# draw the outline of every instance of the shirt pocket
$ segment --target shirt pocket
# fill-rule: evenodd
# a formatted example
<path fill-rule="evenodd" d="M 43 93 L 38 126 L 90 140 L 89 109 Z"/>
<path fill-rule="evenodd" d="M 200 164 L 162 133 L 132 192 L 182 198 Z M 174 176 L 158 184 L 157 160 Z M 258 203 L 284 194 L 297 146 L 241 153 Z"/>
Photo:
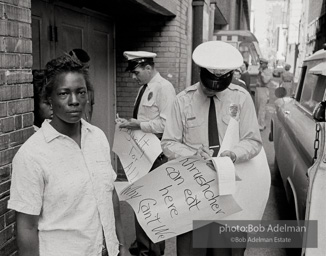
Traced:
<path fill-rule="evenodd" d="M 157 106 L 156 107 L 155 103 L 153 96 L 150 100 L 146 99 L 142 104 L 142 107 L 146 110 L 144 111 L 156 112 Z"/>
<path fill-rule="evenodd" d="M 222 117 L 222 119 L 223 123 L 227 126 L 229 124 L 231 116 L 227 114 L 224 114 Z"/>
<path fill-rule="evenodd" d="M 190 116 L 186 118 L 185 125 L 186 129 L 185 134 L 185 139 L 186 143 L 188 143 L 195 146 L 195 145 L 200 144 L 200 145 L 204 143 L 207 136 L 204 135 L 207 135 L 208 131 L 203 130 L 204 126 L 204 120 L 199 118 L 198 116 Z"/>

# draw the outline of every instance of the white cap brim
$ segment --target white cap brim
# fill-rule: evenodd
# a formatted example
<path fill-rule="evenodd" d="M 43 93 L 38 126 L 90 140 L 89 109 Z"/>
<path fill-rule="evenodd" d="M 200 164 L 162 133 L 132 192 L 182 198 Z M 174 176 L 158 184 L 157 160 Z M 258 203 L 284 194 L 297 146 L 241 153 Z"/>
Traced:
<path fill-rule="evenodd" d="M 130 60 L 141 58 L 154 58 L 158 55 L 156 53 L 144 51 L 126 51 L 122 54 L 127 58 L 128 62 Z"/>
<path fill-rule="evenodd" d="M 240 67 L 243 63 L 243 58 L 240 52 L 233 46 L 227 43 L 220 41 L 209 41 L 201 44 L 197 46 L 193 53 L 192 58 L 195 63 L 200 67 L 213 70 L 233 70 Z"/>

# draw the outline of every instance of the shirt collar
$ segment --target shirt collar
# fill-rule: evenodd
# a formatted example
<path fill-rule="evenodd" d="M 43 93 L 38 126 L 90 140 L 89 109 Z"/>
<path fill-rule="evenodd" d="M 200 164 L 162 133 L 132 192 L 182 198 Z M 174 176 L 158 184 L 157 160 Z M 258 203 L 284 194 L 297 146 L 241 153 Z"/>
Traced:
<path fill-rule="evenodd" d="M 197 87 L 197 92 L 202 96 L 200 97 L 204 100 L 201 102 L 205 102 L 209 97 L 203 93 L 202 89 L 199 87 L 201 86 L 199 81 L 196 85 Z M 221 97 L 226 93 L 227 93 L 228 88 L 227 88 L 221 92 L 216 92 L 215 95 L 218 100 L 221 100 Z"/>
<path fill-rule="evenodd" d="M 158 81 L 159 81 L 159 80 L 161 77 L 158 71 L 154 76 L 147 84 L 149 88 Z"/>
<path fill-rule="evenodd" d="M 42 127 L 43 134 L 46 141 L 48 143 L 55 139 L 56 138 L 61 136 L 65 137 L 67 135 L 64 135 L 59 132 L 50 124 L 51 120 L 50 119 L 46 119 L 42 124 L 41 129 Z M 92 125 L 87 122 L 83 119 L 81 119 L 81 132 L 84 133 L 88 132 L 88 131 L 92 132 L 94 129 Z"/>

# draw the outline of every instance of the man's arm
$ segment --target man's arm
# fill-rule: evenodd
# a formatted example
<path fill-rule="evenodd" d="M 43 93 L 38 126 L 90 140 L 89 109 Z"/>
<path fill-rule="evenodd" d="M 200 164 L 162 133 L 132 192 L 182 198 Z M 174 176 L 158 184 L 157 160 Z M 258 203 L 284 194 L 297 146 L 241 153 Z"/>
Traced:
<path fill-rule="evenodd" d="M 254 105 L 250 95 L 248 93 L 241 107 L 239 124 L 240 132 L 239 136 L 240 142 L 230 150 L 235 153 L 235 162 L 241 162 L 246 161 L 252 158 L 257 155 L 260 151 L 262 147 L 262 142 L 261 138 L 257 119 Z M 231 156 L 232 161 L 233 160 Z"/>
<path fill-rule="evenodd" d="M 163 152 L 169 159 L 173 159 L 177 158 L 181 156 L 188 156 L 195 155 L 198 151 L 189 147 L 183 143 L 183 135 L 184 129 L 182 121 L 182 115 L 181 113 L 182 109 L 179 104 L 176 98 L 173 105 L 169 116 L 168 116 L 161 144 Z"/>
<path fill-rule="evenodd" d="M 39 247 L 38 228 L 38 224 L 39 216 L 35 215 L 31 215 L 18 212 L 16 212 L 17 224 L 17 241 L 19 253 L 20 256 L 39 256 Z"/>
<path fill-rule="evenodd" d="M 140 126 L 142 131 L 146 132 L 155 133 L 163 133 L 165 128 L 167 117 L 167 116 L 170 112 L 174 100 L 176 95 L 174 87 L 170 84 L 165 84 L 158 92 L 156 99 L 156 103 L 159 111 L 159 117 L 148 121 L 146 122 L 140 122 Z"/>
<path fill-rule="evenodd" d="M 159 116 L 158 118 L 147 121 L 140 121 L 136 119 L 132 118 L 129 120 L 124 119 L 120 119 L 119 125 L 121 128 L 125 128 L 133 130 L 137 130 L 141 129 L 143 132 L 150 133 L 163 133 L 166 121 L 166 117 L 168 113 L 169 113 L 175 97 L 175 91 L 173 87 L 171 86 L 166 86 L 166 88 L 158 93 L 157 102 L 156 102 L 159 109 Z"/>

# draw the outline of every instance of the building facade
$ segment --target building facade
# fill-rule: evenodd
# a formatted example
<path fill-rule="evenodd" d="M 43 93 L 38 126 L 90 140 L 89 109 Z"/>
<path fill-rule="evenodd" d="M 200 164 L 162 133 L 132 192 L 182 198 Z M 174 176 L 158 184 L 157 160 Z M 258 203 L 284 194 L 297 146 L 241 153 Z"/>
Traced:
<path fill-rule="evenodd" d="M 312 54 L 317 51 L 321 49 L 326 42 L 326 0 L 315 0 L 317 1 L 309 0 L 289 0 L 289 3 L 293 5 L 293 8 L 302 7 L 299 16 L 299 22 L 293 25 L 297 27 L 298 33 L 298 42 L 295 49 L 295 54 L 290 55 L 292 51 L 288 50 L 289 58 L 294 57 L 294 67 L 295 81 L 298 81 L 300 76 L 301 70 L 301 65 L 304 59 Z M 291 41 L 289 41 L 289 46 L 287 47 L 291 47 Z M 298 4 L 295 6 L 296 2 Z"/>
<path fill-rule="evenodd" d="M 196 46 L 205 41 L 212 40 L 213 31 L 217 29 L 242 29 L 245 24 L 249 24 L 250 0 L 217 1 L 211 0 L 95 0 L 91 1 L 69 0 L 65 1 L 51 0 L 0 0 L 0 256 L 17 255 L 17 248 L 15 238 L 15 213 L 7 209 L 7 202 L 10 196 L 11 162 L 18 149 L 33 133 L 33 114 L 34 106 L 33 99 L 32 70 L 42 70 L 48 61 L 75 48 L 82 48 L 88 52 L 91 58 L 90 67 L 91 78 L 95 89 L 95 102 L 92 123 L 105 131 L 111 146 L 113 142 L 116 112 L 122 117 L 131 118 L 134 101 L 139 87 L 125 71 L 127 63 L 123 56 L 123 51 L 141 50 L 157 52 L 156 66 L 162 76 L 170 81 L 178 92 L 197 81 L 190 54 Z M 119 165 L 117 157 L 112 153 L 113 164 L 119 175 L 123 177 L 123 171 Z"/>
<path fill-rule="evenodd" d="M 306 22 L 307 22 L 307 42 L 306 40 L 307 47 L 305 56 L 311 55 L 318 50 L 322 49 L 323 44 L 326 43 L 326 0 L 309 0 L 308 3 L 309 8 Z"/>

